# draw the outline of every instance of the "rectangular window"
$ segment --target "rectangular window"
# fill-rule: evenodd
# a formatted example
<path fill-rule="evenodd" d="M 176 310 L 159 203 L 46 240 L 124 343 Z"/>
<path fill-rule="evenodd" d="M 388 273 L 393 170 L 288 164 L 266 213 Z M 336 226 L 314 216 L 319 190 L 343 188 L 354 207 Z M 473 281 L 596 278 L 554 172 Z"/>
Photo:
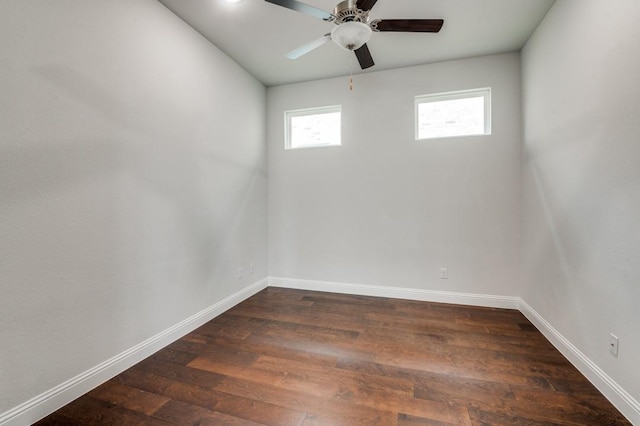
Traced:
<path fill-rule="evenodd" d="M 491 88 L 486 88 L 419 96 L 415 96 L 415 104 L 416 140 L 424 139 L 491 134 Z"/>
<path fill-rule="evenodd" d="M 285 149 L 290 149 L 314 147 L 336 146 L 341 145 L 341 105 L 300 110 L 288 111 L 285 112 Z"/>

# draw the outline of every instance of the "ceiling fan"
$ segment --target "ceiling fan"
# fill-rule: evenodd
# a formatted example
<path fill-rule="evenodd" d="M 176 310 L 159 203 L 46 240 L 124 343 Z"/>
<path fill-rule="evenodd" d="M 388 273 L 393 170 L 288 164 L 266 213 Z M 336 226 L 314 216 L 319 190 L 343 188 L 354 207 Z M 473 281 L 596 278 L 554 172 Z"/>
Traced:
<path fill-rule="evenodd" d="M 369 20 L 369 13 L 372 7 L 376 4 L 377 0 L 346 0 L 337 4 L 332 13 L 326 11 L 296 0 L 265 0 L 265 1 L 336 24 L 331 32 L 290 52 L 285 56 L 291 59 L 296 59 L 331 40 L 344 49 L 354 51 L 362 70 L 373 66 L 374 62 L 366 43 L 370 38 L 373 32 L 428 32 L 435 33 L 439 32 L 444 22 L 442 19 L 381 19 Z"/>

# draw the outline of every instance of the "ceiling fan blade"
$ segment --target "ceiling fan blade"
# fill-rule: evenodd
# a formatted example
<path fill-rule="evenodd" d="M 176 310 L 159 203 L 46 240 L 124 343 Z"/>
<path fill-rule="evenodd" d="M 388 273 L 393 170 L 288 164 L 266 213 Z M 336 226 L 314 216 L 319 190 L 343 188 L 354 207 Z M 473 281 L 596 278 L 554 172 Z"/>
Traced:
<path fill-rule="evenodd" d="M 376 4 L 377 0 L 357 0 L 356 4 L 358 9 L 360 9 L 364 11 L 368 11 L 372 9 L 372 7 Z"/>
<path fill-rule="evenodd" d="M 379 31 L 394 32 L 431 32 L 435 33 L 439 32 L 443 25 L 444 20 L 440 19 L 385 19 L 381 20 L 376 20 L 371 23 L 372 29 Z"/>
<path fill-rule="evenodd" d="M 360 65 L 363 70 L 371 67 L 375 65 L 374 61 L 368 48 L 367 44 L 364 44 L 363 46 L 354 51 Z"/>
<path fill-rule="evenodd" d="M 330 34 L 327 34 L 322 37 L 318 39 L 312 41 L 301 46 L 286 54 L 285 56 L 290 59 L 296 59 L 313 50 L 331 40 Z"/>
<path fill-rule="evenodd" d="M 321 9 L 306 4 L 295 0 L 264 0 L 270 3 L 277 5 L 299 12 L 327 21 L 334 17 L 332 14 Z"/>

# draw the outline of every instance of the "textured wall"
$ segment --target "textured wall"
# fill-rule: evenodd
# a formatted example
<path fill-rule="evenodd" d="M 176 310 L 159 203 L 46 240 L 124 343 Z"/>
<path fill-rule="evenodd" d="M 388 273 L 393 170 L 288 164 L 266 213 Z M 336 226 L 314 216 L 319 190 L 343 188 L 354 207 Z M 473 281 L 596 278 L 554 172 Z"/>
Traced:
<path fill-rule="evenodd" d="M 0 283 L 0 414 L 181 321 L 267 275 L 266 252 L 265 88 L 155 0 L 79 0 L 39 1 L 7 0 L 0 2 Z M 254 262 L 257 271 L 239 280 L 236 276 L 237 267 Z"/>

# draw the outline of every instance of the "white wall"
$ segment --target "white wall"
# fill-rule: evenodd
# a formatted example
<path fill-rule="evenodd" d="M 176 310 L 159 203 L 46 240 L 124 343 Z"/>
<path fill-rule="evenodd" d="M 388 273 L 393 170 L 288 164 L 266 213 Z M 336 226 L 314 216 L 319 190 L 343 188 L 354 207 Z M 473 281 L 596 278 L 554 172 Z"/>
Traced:
<path fill-rule="evenodd" d="M 348 77 L 273 87 L 267 90 L 269 177 L 269 272 L 271 276 L 302 279 L 501 295 L 519 295 L 521 113 L 520 108 L 520 55 L 514 53 L 461 60 L 354 76 L 354 92 L 348 91 Z M 492 86 L 493 102 L 493 134 L 489 136 L 414 141 L 414 95 Z M 283 114 L 287 110 L 342 104 L 342 146 L 284 151 Z M 439 280 L 439 267 L 449 267 L 449 280 Z"/>
<path fill-rule="evenodd" d="M 265 87 L 155 0 L 27 0 L 0 1 L 0 309 L 0 414 L 125 350 L 267 276 L 266 209 Z M 235 275 L 239 265 L 256 264 L 256 271 L 240 280 Z"/>
<path fill-rule="evenodd" d="M 640 90 L 640 25 L 640 3 L 636 0 L 558 0 L 523 51 L 524 159 L 523 199 L 525 242 L 523 254 L 524 274 L 527 280 L 523 298 L 555 328 L 636 400 L 640 400 L 640 370 L 638 366 L 640 350 Z M 608 350 L 608 336 L 611 331 L 620 337 L 619 356 L 612 356 Z"/>

